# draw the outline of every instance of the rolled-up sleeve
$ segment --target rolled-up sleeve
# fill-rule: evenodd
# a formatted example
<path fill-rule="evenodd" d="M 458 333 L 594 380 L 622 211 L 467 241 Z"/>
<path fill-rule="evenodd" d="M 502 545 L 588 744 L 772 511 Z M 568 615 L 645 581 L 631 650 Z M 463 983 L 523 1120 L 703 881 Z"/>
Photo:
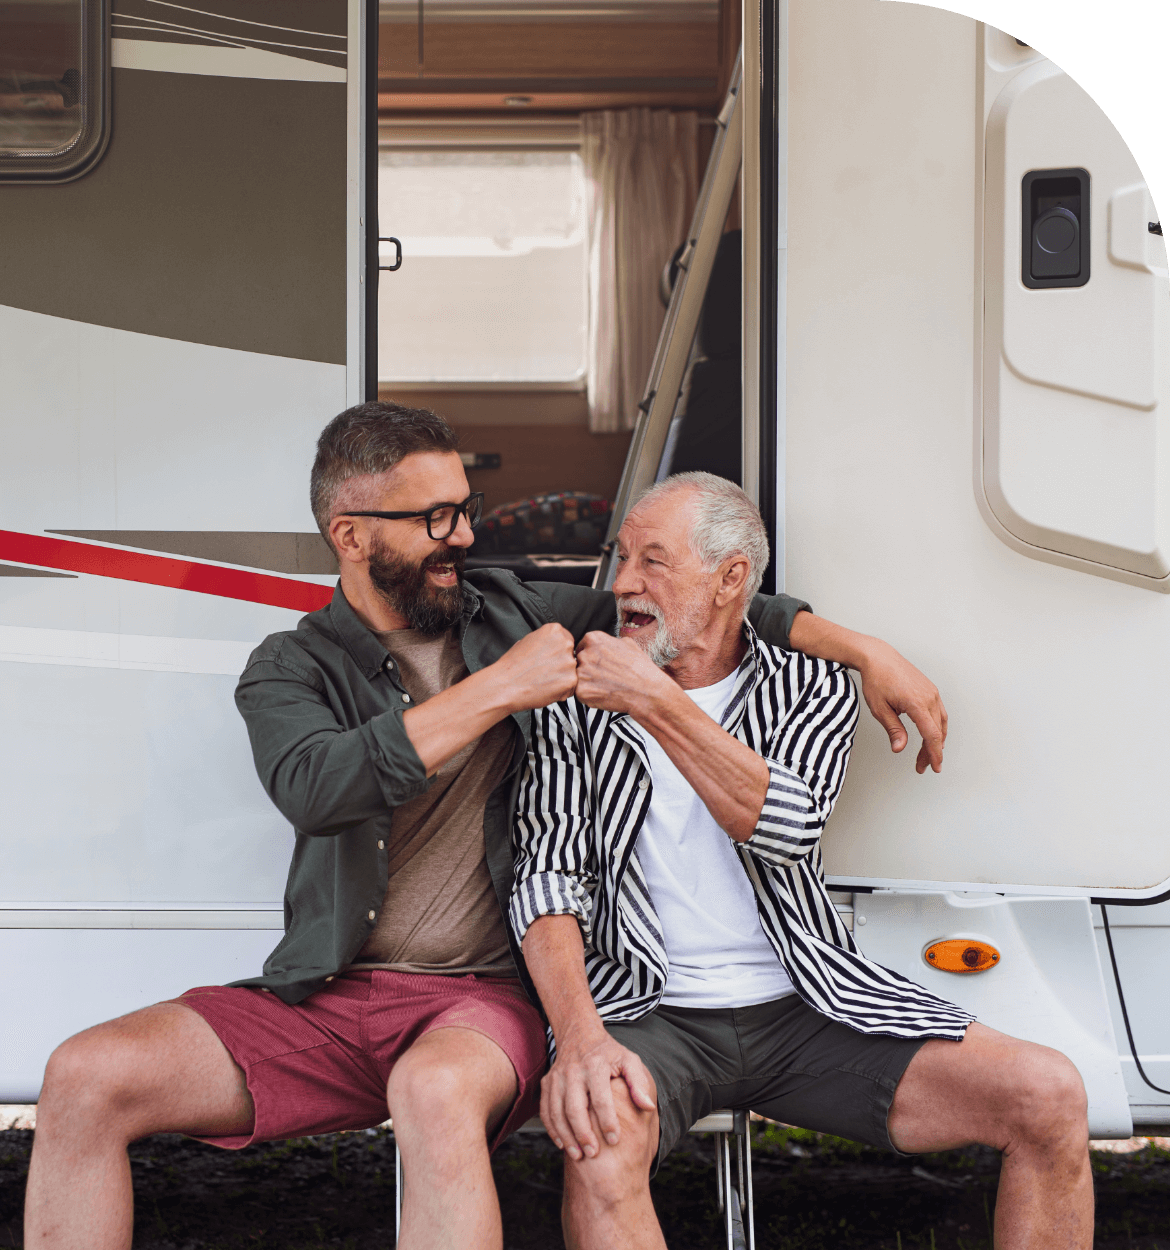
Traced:
<path fill-rule="evenodd" d="M 781 593 L 774 596 L 756 594 L 749 607 L 748 618 L 751 625 L 765 642 L 791 651 L 790 630 L 799 611 L 811 611 L 809 604 L 805 601 Z"/>
<path fill-rule="evenodd" d="M 593 894 L 597 879 L 588 780 L 575 713 L 579 711 L 574 700 L 534 712 L 533 737 L 520 787 L 513 828 L 515 882 L 508 915 L 519 943 L 539 916 L 569 914 L 576 916 L 587 943 L 592 934 Z"/>
<path fill-rule="evenodd" d="M 793 866 L 815 848 L 842 787 L 857 723 L 859 700 L 853 683 L 842 665 L 795 656 L 783 678 L 788 682 L 792 710 L 779 725 L 764 757 L 770 771 L 768 788 L 757 826 L 744 846 L 761 861 L 776 866 Z"/>
<path fill-rule="evenodd" d="M 390 709 L 355 729 L 345 729 L 329 705 L 319 674 L 283 659 L 262 659 L 251 662 L 238 683 L 234 699 L 246 723 L 259 779 L 275 805 L 297 830 L 312 835 L 334 836 L 422 793 L 430 785 L 425 769 L 404 728 L 401 709 Z"/>

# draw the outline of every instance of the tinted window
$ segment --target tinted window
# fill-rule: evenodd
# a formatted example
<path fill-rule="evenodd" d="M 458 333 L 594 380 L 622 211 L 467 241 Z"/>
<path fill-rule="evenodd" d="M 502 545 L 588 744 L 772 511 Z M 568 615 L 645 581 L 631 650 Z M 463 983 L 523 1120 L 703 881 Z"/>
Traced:
<path fill-rule="evenodd" d="M 74 177 L 88 168 L 100 153 L 105 138 L 106 64 L 105 4 L 99 0 L 0 0 L 0 179 L 7 181 L 54 181 Z"/>

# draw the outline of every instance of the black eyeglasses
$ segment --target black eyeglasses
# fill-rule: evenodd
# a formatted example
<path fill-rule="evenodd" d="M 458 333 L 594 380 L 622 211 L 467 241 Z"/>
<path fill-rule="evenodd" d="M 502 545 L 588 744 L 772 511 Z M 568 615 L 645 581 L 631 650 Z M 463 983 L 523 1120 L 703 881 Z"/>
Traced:
<path fill-rule="evenodd" d="M 425 511 L 362 511 L 346 512 L 338 515 L 353 517 L 372 517 L 395 520 L 425 518 L 428 536 L 433 540 L 447 539 L 457 527 L 460 516 L 466 516 L 469 525 L 472 529 L 481 521 L 484 496 L 482 492 L 473 492 L 461 503 L 440 503 Z"/>

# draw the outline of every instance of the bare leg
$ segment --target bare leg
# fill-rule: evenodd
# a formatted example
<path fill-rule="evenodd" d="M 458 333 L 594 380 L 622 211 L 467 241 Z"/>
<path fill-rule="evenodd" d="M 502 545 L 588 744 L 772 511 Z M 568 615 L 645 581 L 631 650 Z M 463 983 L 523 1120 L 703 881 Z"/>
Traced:
<path fill-rule="evenodd" d="M 643 1111 L 632 1103 L 624 1077 L 610 1082 L 620 1127 L 620 1139 L 616 1146 L 607 1145 L 596 1124 L 594 1128 L 600 1147 L 597 1157 L 573 1161 L 567 1154 L 564 1159 L 565 1181 L 562 1215 L 566 1244 L 572 1250 L 665 1250 L 665 1244 L 650 1195 L 648 1174 L 658 1146 L 659 1124 L 657 1112 Z"/>
<path fill-rule="evenodd" d="M 1048 1048 L 1012 1038 L 976 1023 L 971 1025 L 962 1043 L 929 1040 L 912 1060 L 897 1089 L 889 1117 L 890 1137 L 900 1149 L 913 1154 L 948 1149 L 974 1142 L 992 1146 L 1004 1152 L 995 1216 L 995 1247 L 1004 1250 L 1087 1250 L 1093 1239 L 1093 1190 L 1089 1159 L 1085 1092 L 1079 1073 L 1065 1056 Z"/>
<path fill-rule="evenodd" d="M 486 1036 L 467 1028 L 439 1028 L 422 1036 L 395 1064 L 388 1083 L 387 1101 L 403 1163 L 404 1185 L 400 1250 L 498 1250 L 502 1245 L 502 1225 L 488 1149 L 489 1134 L 502 1122 L 518 1092 L 516 1072 L 504 1051 Z"/>
<path fill-rule="evenodd" d="M 242 1072 L 201 1015 L 179 1004 L 162 1003 L 97 1026 L 68 1039 L 50 1057 L 37 1110 L 37 1123 L 26 1197 L 24 1246 L 43 1250 L 130 1250 L 132 1235 L 133 1203 L 131 1173 L 126 1147 L 133 1140 L 164 1130 L 223 1136 L 250 1131 L 254 1112 Z"/>

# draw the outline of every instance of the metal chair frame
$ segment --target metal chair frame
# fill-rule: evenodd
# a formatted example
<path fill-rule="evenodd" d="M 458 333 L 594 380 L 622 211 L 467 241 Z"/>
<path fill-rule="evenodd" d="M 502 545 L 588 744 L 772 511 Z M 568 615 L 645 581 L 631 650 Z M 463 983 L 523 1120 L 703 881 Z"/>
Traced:
<path fill-rule="evenodd" d="M 690 1129 L 690 1133 L 713 1133 L 716 1146 L 716 1180 L 719 1212 L 723 1216 L 727 1250 L 756 1250 L 755 1238 L 749 1113 L 745 1111 L 719 1110 L 697 1121 Z M 404 1179 L 401 1154 L 395 1139 L 395 1228 L 396 1244 L 400 1233 Z M 545 1132 L 540 1119 L 532 1119 L 520 1128 L 520 1132 Z M 731 1138 L 735 1139 L 736 1183 L 732 1183 Z"/>

